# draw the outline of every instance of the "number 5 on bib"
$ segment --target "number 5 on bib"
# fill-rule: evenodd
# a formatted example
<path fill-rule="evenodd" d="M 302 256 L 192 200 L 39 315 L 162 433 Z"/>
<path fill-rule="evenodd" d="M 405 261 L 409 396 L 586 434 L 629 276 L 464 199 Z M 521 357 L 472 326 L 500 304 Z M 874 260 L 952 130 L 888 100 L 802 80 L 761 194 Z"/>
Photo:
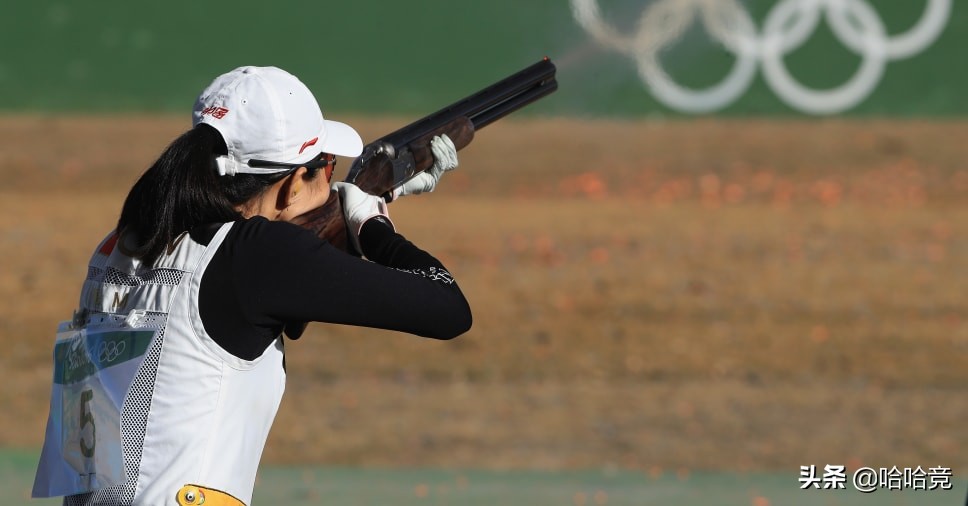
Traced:
<path fill-rule="evenodd" d="M 153 329 L 133 329 L 113 321 L 105 324 L 76 329 L 67 321 L 59 327 L 53 355 L 53 378 L 49 413 L 44 445 L 33 488 L 33 497 L 50 497 L 90 492 L 123 482 L 125 478 L 121 441 L 120 420 L 124 398 L 156 333 Z"/>

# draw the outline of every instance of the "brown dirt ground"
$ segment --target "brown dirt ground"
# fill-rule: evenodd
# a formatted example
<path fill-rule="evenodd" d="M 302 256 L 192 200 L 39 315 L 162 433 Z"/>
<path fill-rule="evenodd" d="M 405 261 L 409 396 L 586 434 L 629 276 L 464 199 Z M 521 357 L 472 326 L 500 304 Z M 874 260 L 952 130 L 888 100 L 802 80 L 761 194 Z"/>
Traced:
<path fill-rule="evenodd" d="M 315 324 L 304 339 L 288 347 L 289 387 L 266 450 L 266 462 L 338 465 L 556 469 L 608 466 L 648 470 L 795 470 L 806 464 L 945 466 L 968 473 L 968 169 L 968 122 L 702 120 L 670 123 L 508 119 L 481 131 L 436 194 L 405 199 L 390 207 L 397 226 L 414 242 L 439 255 L 458 278 L 475 310 L 475 327 L 453 342 L 434 342 L 395 333 Z M 0 259 L 0 366 L 8 385 L 0 391 L 0 446 L 38 447 L 46 415 L 52 330 L 73 308 L 89 251 L 115 219 L 127 187 L 186 125 L 180 117 L 0 117 Z M 371 139 L 407 121 L 363 119 L 354 122 Z"/>

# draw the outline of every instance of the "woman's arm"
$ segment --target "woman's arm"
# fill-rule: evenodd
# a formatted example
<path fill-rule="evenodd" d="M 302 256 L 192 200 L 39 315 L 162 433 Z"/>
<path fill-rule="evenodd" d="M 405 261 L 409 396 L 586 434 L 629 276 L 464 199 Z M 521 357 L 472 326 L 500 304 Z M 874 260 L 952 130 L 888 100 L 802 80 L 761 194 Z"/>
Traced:
<path fill-rule="evenodd" d="M 360 233 L 360 246 L 369 261 L 343 253 L 306 230 L 291 224 L 255 219 L 235 224 L 242 226 L 231 252 L 241 308 L 256 320 L 287 322 L 314 321 L 389 329 L 437 339 L 451 339 L 467 331 L 472 323 L 470 307 L 454 278 L 436 258 L 417 247 L 377 219 L 367 220 Z"/>

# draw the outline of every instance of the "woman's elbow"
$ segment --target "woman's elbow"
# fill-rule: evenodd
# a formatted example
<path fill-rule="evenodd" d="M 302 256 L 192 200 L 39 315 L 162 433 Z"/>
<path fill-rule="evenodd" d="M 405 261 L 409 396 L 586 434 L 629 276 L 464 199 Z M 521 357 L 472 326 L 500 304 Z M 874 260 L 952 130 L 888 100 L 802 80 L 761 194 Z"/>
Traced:
<path fill-rule="evenodd" d="M 469 306 L 465 305 L 461 310 L 451 314 L 447 324 L 438 329 L 431 337 L 440 340 L 450 340 L 458 337 L 469 331 L 472 326 L 473 320 L 472 313 Z"/>

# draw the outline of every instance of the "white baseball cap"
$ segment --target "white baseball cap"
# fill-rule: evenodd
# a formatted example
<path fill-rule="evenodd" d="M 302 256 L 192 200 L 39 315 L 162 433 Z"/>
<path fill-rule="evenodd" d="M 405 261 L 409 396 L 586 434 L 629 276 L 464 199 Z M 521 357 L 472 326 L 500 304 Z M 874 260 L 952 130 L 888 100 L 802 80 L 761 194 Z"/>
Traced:
<path fill-rule="evenodd" d="M 284 172 L 291 169 L 285 167 L 265 168 L 250 167 L 247 162 L 254 159 L 288 164 L 308 162 L 323 153 L 357 158 L 362 152 L 363 142 L 356 130 L 346 124 L 325 119 L 312 92 L 295 76 L 277 67 L 242 66 L 218 77 L 198 96 L 193 109 L 193 126 L 203 123 L 210 125 L 219 131 L 226 142 L 228 155 L 216 158 L 219 175 L 233 175 L 237 173 L 266 174 Z"/>

